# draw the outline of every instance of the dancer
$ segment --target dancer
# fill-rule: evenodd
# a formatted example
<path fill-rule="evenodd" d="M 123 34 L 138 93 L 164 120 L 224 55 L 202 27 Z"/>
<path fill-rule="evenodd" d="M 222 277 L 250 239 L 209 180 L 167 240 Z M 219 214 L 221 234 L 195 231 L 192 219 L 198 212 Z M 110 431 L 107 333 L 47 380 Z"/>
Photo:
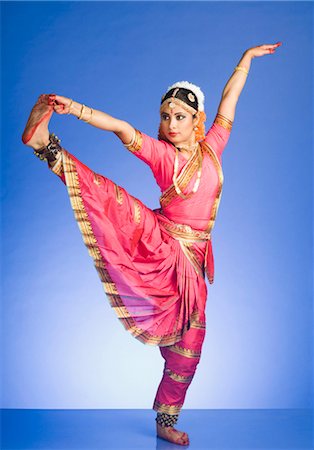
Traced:
<path fill-rule="evenodd" d="M 209 131 L 205 134 L 204 96 L 200 88 L 189 82 L 178 82 L 168 88 L 161 100 L 158 140 L 150 137 L 126 122 L 62 96 L 54 94 L 40 96 L 31 113 L 22 137 L 23 142 L 34 149 L 35 155 L 48 162 L 49 167 L 66 184 L 73 210 L 85 243 L 93 260 L 111 305 L 125 328 L 136 338 L 144 343 L 158 346 L 165 361 L 163 374 L 152 408 L 157 412 L 156 423 L 158 436 L 176 444 L 189 445 L 188 434 L 175 428 L 186 394 L 199 362 L 205 334 L 206 274 L 210 284 L 214 279 L 214 265 L 211 236 L 222 192 L 223 176 L 221 166 L 221 155 L 228 141 L 234 119 L 236 105 L 247 78 L 253 58 L 274 53 L 281 43 L 270 45 L 263 45 L 246 50 L 224 89 L 216 117 Z M 48 131 L 48 124 L 53 113 L 71 114 L 91 125 L 116 134 L 128 150 L 149 165 L 161 190 L 160 207 L 153 211 L 108 178 L 94 172 L 62 147 L 59 139 Z"/>

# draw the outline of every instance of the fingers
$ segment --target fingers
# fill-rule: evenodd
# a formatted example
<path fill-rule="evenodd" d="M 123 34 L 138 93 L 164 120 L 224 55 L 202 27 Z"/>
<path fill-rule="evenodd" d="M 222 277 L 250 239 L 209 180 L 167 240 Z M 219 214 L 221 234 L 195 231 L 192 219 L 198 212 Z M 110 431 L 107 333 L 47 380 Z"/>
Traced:
<path fill-rule="evenodd" d="M 53 107 L 54 111 L 59 114 L 67 114 L 69 113 L 69 109 L 70 99 L 54 94 L 41 94 L 38 98 L 38 103 L 44 103 L 48 105 Z"/>
<path fill-rule="evenodd" d="M 65 114 L 67 113 L 67 109 L 68 109 L 65 105 L 61 104 L 54 104 L 54 108 L 53 106 L 55 112 L 59 114 Z"/>
<path fill-rule="evenodd" d="M 283 42 L 279 42 L 275 44 L 265 44 L 260 46 L 260 48 L 264 51 L 263 54 L 271 54 L 275 53 L 276 49 L 283 44 L 281 43 Z"/>
<path fill-rule="evenodd" d="M 272 48 L 276 48 L 282 45 L 282 42 L 278 42 L 274 44 L 265 44 L 260 47 L 267 49 Z"/>
<path fill-rule="evenodd" d="M 277 48 L 283 44 L 280 42 L 279 42 L 275 44 L 266 44 L 261 46 L 261 48 L 265 50 L 266 53 L 274 53 Z"/>
<path fill-rule="evenodd" d="M 69 112 L 69 105 L 71 101 L 71 100 L 65 97 L 54 94 L 50 94 L 48 95 L 49 101 L 49 105 L 50 103 L 53 107 L 55 112 L 59 114 L 68 114 Z"/>

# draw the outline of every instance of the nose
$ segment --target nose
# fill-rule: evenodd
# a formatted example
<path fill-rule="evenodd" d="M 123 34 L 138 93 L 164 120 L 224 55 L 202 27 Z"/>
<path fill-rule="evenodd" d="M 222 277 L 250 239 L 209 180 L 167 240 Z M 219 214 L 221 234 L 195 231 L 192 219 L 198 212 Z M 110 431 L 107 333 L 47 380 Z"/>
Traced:
<path fill-rule="evenodd" d="M 176 128 L 176 119 L 173 115 L 171 118 L 170 116 L 169 125 L 169 129 L 170 131 L 174 131 Z"/>

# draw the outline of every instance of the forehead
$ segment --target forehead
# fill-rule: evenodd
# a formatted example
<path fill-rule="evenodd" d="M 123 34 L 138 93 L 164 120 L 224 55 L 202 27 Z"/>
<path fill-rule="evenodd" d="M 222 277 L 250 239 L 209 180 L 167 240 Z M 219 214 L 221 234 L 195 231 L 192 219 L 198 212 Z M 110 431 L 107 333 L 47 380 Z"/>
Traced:
<path fill-rule="evenodd" d="M 192 114 L 188 112 L 181 106 L 177 105 L 176 104 L 174 108 L 170 108 L 167 103 L 166 105 L 164 105 L 161 111 L 161 115 L 163 113 L 165 113 L 169 115 L 174 115 L 179 113 L 190 114 Z"/>

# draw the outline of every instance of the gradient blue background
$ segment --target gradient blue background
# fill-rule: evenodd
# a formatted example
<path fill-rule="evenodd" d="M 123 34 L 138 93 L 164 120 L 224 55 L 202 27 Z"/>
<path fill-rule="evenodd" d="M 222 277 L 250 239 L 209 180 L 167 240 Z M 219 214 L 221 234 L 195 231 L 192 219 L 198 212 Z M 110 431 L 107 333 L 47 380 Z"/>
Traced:
<path fill-rule="evenodd" d="M 214 119 L 223 88 L 244 51 L 251 46 L 282 41 L 284 45 L 274 54 L 255 59 L 237 107 L 233 131 L 223 157 L 225 183 L 213 237 L 216 271 L 215 284 L 209 288 L 207 308 L 207 333 L 200 365 L 186 398 L 185 408 L 310 408 L 312 404 L 312 331 L 313 327 L 312 282 L 312 83 L 312 4 L 305 2 L 46 2 L 2 2 L 3 73 L 2 82 L 2 148 L 3 224 L 2 229 L 3 275 L 2 326 L 2 408 L 151 408 L 164 364 L 157 347 L 144 346 L 125 331 L 110 308 L 73 216 L 65 187 L 21 142 L 21 135 L 30 110 L 40 93 L 56 92 L 128 121 L 148 134 L 157 136 L 160 97 L 168 86 L 177 80 L 188 80 L 202 87 L 206 95 L 207 128 Z M 115 136 L 87 125 L 70 116 L 54 116 L 50 127 L 62 140 L 63 146 L 92 168 L 112 179 L 153 208 L 158 207 L 159 191 L 148 168 L 125 150 Z"/>

